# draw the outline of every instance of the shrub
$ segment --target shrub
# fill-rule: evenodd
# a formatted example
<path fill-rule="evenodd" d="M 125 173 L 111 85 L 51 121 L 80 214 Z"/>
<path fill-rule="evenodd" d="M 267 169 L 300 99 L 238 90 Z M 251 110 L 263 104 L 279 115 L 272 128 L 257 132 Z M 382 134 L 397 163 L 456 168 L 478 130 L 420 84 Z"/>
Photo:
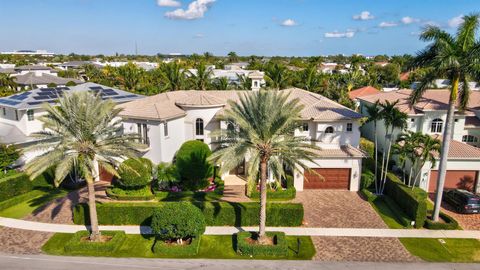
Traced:
<path fill-rule="evenodd" d="M 20 152 L 16 148 L 14 145 L 10 145 L 0 144 L 0 174 L 4 173 L 10 165 L 12 165 L 20 156 Z"/>
<path fill-rule="evenodd" d="M 407 228 L 411 228 L 412 227 L 411 222 L 411 220 L 398 205 L 394 200 L 387 196 L 383 196 L 378 198 L 383 200 L 395 215 L 395 217 L 400 224 Z"/>
<path fill-rule="evenodd" d="M 238 254 L 250 256 L 261 256 L 284 257 L 287 255 L 288 250 L 288 246 L 286 240 L 285 233 L 281 232 L 267 232 L 265 236 L 273 238 L 274 245 L 269 245 L 253 244 L 249 242 L 249 239 L 257 239 L 257 233 L 253 232 L 240 232 L 236 234 L 237 242 L 237 247 L 236 251 Z"/>
<path fill-rule="evenodd" d="M 374 158 L 375 148 L 375 143 L 367 139 L 362 137 L 361 139 L 360 137 L 360 149 L 367 153 L 367 156 L 370 158 Z"/>
<path fill-rule="evenodd" d="M 26 193 L 33 189 L 33 183 L 25 173 L 19 173 L 6 177 L 0 179 L 0 201 L 6 200 L 18 195 Z"/>
<path fill-rule="evenodd" d="M 11 207 L 34 198 L 43 194 L 43 192 L 39 190 L 34 190 L 29 192 L 28 192 L 11 198 L 0 202 L 0 211 L 4 210 Z"/>
<path fill-rule="evenodd" d="M 144 186 L 139 188 L 131 189 L 127 189 L 114 186 L 112 187 L 107 188 L 106 192 L 107 196 L 113 199 L 120 200 L 132 201 L 139 200 L 152 200 L 156 197 L 155 196 L 151 191 L 151 190 L 150 186 Z"/>
<path fill-rule="evenodd" d="M 66 84 L 67 87 L 76 86 L 77 84 L 73 81 L 68 81 Z"/>
<path fill-rule="evenodd" d="M 295 198 L 296 196 L 296 190 L 293 186 L 284 190 L 282 189 L 274 190 L 270 190 L 272 189 L 267 190 L 267 199 L 278 200 L 291 200 Z M 252 199 L 259 199 L 260 197 L 260 192 L 256 190 L 250 192 L 249 197 Z"/>
<path fill-rule="evenodd" d="M 259 204 L 256 202 L 240 203 L 222 202 L 190 202 L 200 209 L 204 216 L 207 226 L 255 226 L 259 224 Z M 160 202 L 156 203 L 97 203 L 97 211 L 99 224 L 104 225 L 150 225 L 153 212 L 156 208 L 160 207 L 166 204 L 175 204 L 179 202 Z M 303 205 L 298 203 L 267 203 L 267 226 L 301 226 L 304 214 Z M 74 224 L 89 224 L 88 215 L 88 205 L 84 203 L 75 205 L 74 212 Z"/>
<path fill-rule="evenodd" d="M 87 253 L 92 254 L 107 252 L 109 253 L 114 252 L 122 245 L 126 238 L 126 235 L 124 231 L 101 231 L 102 235 L 113 237 L 107 242 L 96 242 L 82 241 L 82 237 L 84 239 L 89 236 L 89 231 L 80 231 L 75 233 L 71 239 L 64 245 L 64 250 L 70 254 L 83 254 Z"/>
<path fill-rule="evenodd" d="M 360 191 L 364 198 L 369 202 L 372 202 L 378 197 L 369 190 L 367 189 L 361 189 L 361 191 Z"/>
<path fill-rule="evenodd" d="M 169 188 L 171 183 L 177 182 L 180 177 L 178 174 L 178 171 L 175 165 L 176 164 L 164 163 L 160 163 L 157 167 L 157 174 L 158 188 L 163 189 Z"/>
<path fill-rule="evenodd" d="M 375 177 L 374 173 L 369 170 L 365 170 L 361 175 L 361 189 L 367 189 L 371 187 L 374 183 L 375 179 Z"/>
<path fill-rule="evenodd" d="M 154 211 L 152 217 L 151 228 L 157 239 L 168 240 L 175 240 L 195 237 L 204 233 L 206 225 L 205 224 L 205 218 L 200 210 L 192 204 L 185 202 L 179 202 L 177 203 L 171 203 L 165 204 Z"/>
<path fill-rule="evenodd" d="M 150 160 L 143 158 L 137 159 L 128 159 L 123 162 L 120 167 L 118 171 L 120 177 L 119 181 L 122 186 L 127 187 L 139 187 L 148 185 L 152 179 L 152 164 Z"/>
<path fill-rule="evenodd" d="M 209 183 L 208 178 L 213 176 L 213 166 L 207 159 L 211 154 L 209 147 L 203 142 L 196 140 L 192 140 L 184 143 L 177 152 L 175 164 L 177 167 L 178 172 L 180 176 L 180 184 L 183 190 L 188 190 L 195 191 L 206 188 Z"/>
<path fill-rule="evenodd" d="M 388 172 L 387 177 L 388 179 L 385 188 L 385 194 L 395 201 L 395 202 L 407 215 L 410 219 L 415 221 L 415 228 L 422 228 L 425 222 L 427 210 L 427 204 L 426 206 L 427 197 L 427 193 L 419 188 L 418 187 L 412 188 L 405 185 L 394 175 Z"/>
<path fill-rule="evenodd" d="M 152 252 L 164 255 L 170 255 L 175 257 L 180 256 L 192 256 L 197 254 L 199 249 L 201 238 L 200 236 L 196 237 L 191 238 L 191 240 L 190 244 L 186 245 L 177 245 L 165 243 L 165 242 L 160 240 L 156 240 L 152 248 Z"/>
<path fill-rule="evenodd" d="M 442 212 L 440 212 L 440 216 L 445 222 L 446 223 L 439 222 L 435 222 L 431 219 L 427 218 L 425 222 L 425 227 L 429 229 L 436 230 L 455 230 L 459 228 L 459 225 L 457 221 L 452 217 Z"/>

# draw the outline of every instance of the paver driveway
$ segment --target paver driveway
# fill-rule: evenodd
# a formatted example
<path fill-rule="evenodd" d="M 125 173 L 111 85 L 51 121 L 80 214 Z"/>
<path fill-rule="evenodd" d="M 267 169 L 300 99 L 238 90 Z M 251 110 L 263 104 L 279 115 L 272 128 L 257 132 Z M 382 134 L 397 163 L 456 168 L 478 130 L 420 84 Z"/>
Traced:
<path fill-rule="evenodd" d="M 442 211 L 451 216 L 456 220 L 463 229 L 470 230 L 480 230 L 480 214 L 461 214 L 456 212 L 452 206 L 445 202 L 442 202 L 441 207 L 442 205 Z M 435 197 L 434 194 L 429 194 L 430 199 L 434 201 Z"/>

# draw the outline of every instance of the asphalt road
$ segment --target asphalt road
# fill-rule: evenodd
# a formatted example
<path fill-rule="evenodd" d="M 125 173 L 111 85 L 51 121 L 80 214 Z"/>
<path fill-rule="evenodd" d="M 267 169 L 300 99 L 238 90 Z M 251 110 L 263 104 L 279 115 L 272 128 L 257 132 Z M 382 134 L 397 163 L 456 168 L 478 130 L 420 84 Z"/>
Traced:
<path fill-rule="evenodd" d="M 185 260 L 163 259 L 107 258 L 75 257 L 62 257 L 43 255 L 14 255 L 0 254 L 0 269 L 7 270 L 91 270 L 154 269 L 170 270 L 171 269 L 211 269 L 216 270 L 243 269 L 247 270 L 252 269 L 258 270 L 265 269 L 285 269 L 300 270 L 304 269 L 347 270 L 354 270 L 381 269 L 396 270 L 413 269 L 418 270 L 473 270 L 480 269 L 480 264 L 456 264 L 410 263 L 375 263 L 341 262 L 289 261 L 260 261 L 238 260 Z"/>

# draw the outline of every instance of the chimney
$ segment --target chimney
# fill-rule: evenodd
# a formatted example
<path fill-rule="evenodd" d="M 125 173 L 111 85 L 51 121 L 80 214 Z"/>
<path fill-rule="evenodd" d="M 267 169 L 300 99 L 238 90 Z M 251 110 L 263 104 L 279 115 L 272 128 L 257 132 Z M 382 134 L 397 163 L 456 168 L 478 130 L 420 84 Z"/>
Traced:
<path fill-rule="evenodd" d="M 254 71 L 248 75 L 252 82 L 251 90 L 254 91 L 259 91 L 261 87 L 261 83 L 264 77 L 264 74 L 258 71 Z"/>

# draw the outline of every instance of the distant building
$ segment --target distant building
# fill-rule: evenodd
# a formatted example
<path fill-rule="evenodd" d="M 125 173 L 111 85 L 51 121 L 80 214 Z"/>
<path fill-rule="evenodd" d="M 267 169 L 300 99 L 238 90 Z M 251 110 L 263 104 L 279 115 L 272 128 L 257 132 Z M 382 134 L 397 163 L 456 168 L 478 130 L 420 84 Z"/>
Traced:
<path fill-rule="evenodd" d="M 54 85 L 59 87 L 64 86 L 69 82 L 73 82 L 76 84 L 84 83 L 82 81 L 74 78 L 68 78 L 58 77 L 58 74 L 56 70 L 51 68 L 52 67 L 37 65 L 26 65 L 24 66 L 20 66 L 9 69 L 1 69 L 0 72 L 3 73 L 10 74 L 10 75 L 18 85 L 18 90 L 25 89 L 46 88 L 50 85 Z"/>

